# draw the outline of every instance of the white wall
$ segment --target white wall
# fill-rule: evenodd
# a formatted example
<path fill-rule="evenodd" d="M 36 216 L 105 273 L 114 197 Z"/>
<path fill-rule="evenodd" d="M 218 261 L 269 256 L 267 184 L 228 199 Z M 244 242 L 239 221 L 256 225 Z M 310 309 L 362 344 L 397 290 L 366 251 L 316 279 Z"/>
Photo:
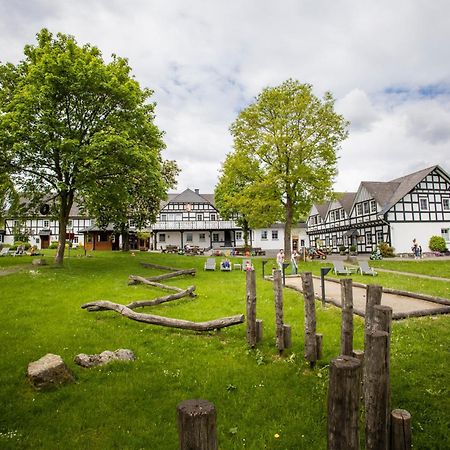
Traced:
<path fill-rule="evenodd" d="M 450 222 L 430 222 L 428 223 L 391 223 L 391 233 L 392 243 L 396 253 L 404 253 L 411 252 L 412 242 L 414 238 L 417 240 L 418 244 L 422 246 L 423 253 L 431 251 L 428 246 L 429 240 L 432 235 L 441 236 L 441 229 L 450 228 Z M 448 248 L 450 248 L 450 242 L 447 242 Z"/>

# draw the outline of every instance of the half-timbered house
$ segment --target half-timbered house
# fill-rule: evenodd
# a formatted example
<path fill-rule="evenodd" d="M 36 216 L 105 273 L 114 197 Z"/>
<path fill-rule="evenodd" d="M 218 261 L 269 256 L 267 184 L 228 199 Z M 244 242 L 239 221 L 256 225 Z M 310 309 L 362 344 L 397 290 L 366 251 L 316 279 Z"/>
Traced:
<path fill-rule="evenodd" d="M 443 236 L 450 248 L 449 230 L 450 226 L 450 177 L 440 166 L 433 166 L 387 182 L 361 182 L 357 192 L 338 195 L 336 200 L 313 206 L 307 221 L 307 232 L 310 245 L 322 244 L 337 252 L 340 246 L 355 246 L 358 252 L 372 252 L 380 242 L 385 242 L 394 247 L 397 253 L 409 253 L 414 238 L 421 244 L 424 251 L 429 251 L 428 246 L 429 238 L 434 235 Z"/>

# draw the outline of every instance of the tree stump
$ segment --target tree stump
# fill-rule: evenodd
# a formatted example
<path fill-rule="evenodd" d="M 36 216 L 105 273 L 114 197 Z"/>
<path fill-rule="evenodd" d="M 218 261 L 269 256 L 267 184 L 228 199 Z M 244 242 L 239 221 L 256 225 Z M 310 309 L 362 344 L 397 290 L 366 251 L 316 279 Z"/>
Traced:
<path fill-rule="evenodd" d="M 44 389 L 56 387 L 65 383 L 74 381 L 74 377 L 62 359 L 61 356 L 48 353 L 38 360 L 29 363 L 27 373 L 28 379 L 35 389 Z"/>
<path fill-rule="evenodd" d="M 289 325 L 283 325 L 283 332 L 284 344 L 284 348 L 290 348 L 292 345 L 292 339 L 291 326 Z"/>
<path fill-rule="evenodd" d="M 180 450 L 217 450 L 218 446 L 216 428 L 216 411 L 213 404 L 205 400 L 186 400 L 177 405 L 177 415 L 179 435 L 179 446 Z"/>
<path fill-rule="evenodd" d="M 410 450 L 412 447 L 411 417 L 408 411 L 400 409 L 396 409 L 391 412 L 391 423 L 390 446 L 390 450 Z"/>
<path fill-rule="evenodd" d="M 348 356 L 340 356 L 330 361 L 330 371 L 328 401 L 328 450 L 359 450 L 359 428 L 358 424 L 359 414 L 359 385 L 361 377 L 361 364 L 358 359 Z"/>

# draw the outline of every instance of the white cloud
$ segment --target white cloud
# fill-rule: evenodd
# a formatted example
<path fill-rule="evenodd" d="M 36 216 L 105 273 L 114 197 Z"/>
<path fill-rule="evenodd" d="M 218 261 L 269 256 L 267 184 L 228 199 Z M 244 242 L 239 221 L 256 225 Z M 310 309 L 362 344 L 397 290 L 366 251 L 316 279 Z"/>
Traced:
<path fill-rule="evenodd" d="M 336 189 L 355 189 L 362 179 L 390 179 L 426 165 L 441 164 L 448 170 L 450 157 L 448 148 L 450 97 L 445 91 L 428 92 L 419 88 L 426 86 L 450 86 L 449 52 L 450 29 L 448 22 L 450 3 L 444 0 L 435 0 L 426 4 L 406 0 L 377 2 L 344 0 L 338 2 L 299 0 L 272 1 L 268 0 L 191 1 L 132 0 L 125 2 L 117 0 L 24 0 L 20 2 L 0 1 L 0 36 L 2 43 L 0 60 L 16 62 L 22 58 L 23 45 L 34 42 L 34 36 L 42 27 L 75 35 L 79 43 L 89 42 L 99 47 L 106 58 L 112 53 L 127 57 L 140 84 L 155 90 L 157 123 L 166 133 L 166 157 L 178 160 L 183 171 L 179 179 L 179 189 L 195 187 L 204 192 L 213 192 L 220 164 L 233 145 L 228 130 L 240 109 L 246 106 L 265 86 L 278 84 L 290 77 L 311 83 L 319 96 L 329 89 L 337 99 L 336 108 L 352 121 L 351 133 L 341 152 Z"/>

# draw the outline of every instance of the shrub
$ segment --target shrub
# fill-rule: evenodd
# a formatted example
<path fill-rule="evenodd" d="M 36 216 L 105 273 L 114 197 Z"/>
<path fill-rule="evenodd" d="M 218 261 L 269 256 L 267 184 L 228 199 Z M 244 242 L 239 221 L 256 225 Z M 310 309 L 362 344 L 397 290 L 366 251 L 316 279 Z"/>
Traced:
<path fill-rule="evenodd" d="M 341 246 L 339 247 L 339 251 L 341 254 L 345 254 L 347 249 L 346 248 L 345 246 Z"/>
<path fill-rule="evenodd" d="M 17 250 L 17 247 L 22 246 L 23 246 L 24 249 L 27 250 L 31 247 L 31 245 L 30 243 L 26 241 L 22 241 L 18 240 L 19 241 L 15 241 L 14 244 L 14 245 Z"/>
<path fill-rule="evenodd" d="M 351 253 L 355 253 L 357 250 L 357 249 L 356 245 L 351 245 L 349 249 Z"/>
<path fill-rule="evenodd" d="M 429 249 L 433 251 L 444 252 L 447 250 L 446 247 L 446 243 L 443 237 L 439 236 L 432 236 L 429 241 Z"/>
<path fill-rule="evenodd" d="M 51 249 L 57 249 L 59 244 L 59 242 L 58 241 L 55 241 L 51 242 L 48 248 Z"/>
<path fill-rule="evenodd" d="M 396 256 L 394 254 L 395 249 L 385 242 L 380 242 L 382 243 L 378 244 L 378 247 L 382 256 L 385 257 L 392 257 Z"/>

